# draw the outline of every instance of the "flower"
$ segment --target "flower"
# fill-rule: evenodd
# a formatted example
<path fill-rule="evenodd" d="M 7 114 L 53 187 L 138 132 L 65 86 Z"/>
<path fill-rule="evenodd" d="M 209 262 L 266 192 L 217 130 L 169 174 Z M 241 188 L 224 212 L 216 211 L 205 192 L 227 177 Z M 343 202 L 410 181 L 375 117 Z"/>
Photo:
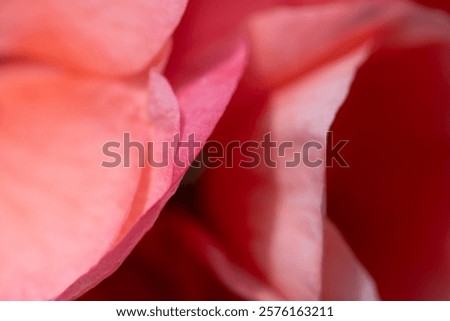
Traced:
<path fill-rule="evenodd" d="M 146 231 L 150 229 L 167 200 L 174 192 L 186 169 L 174 167 L 173 158 L 165 168 L 138 167 L 136 163 L 138 155 L 132 154 L 132 166 L 103 167 L 103 147 L 106 142 L 120 141 L 125 131 L 136 141 L 144 143 L 170 141 L 174 135 L 195 132 L 202 143 L 207 138 L 224 109 L 240 75 L 245 59 L 245 47 L 238 44 L 225 56 L 210 61 L 203 71 L 194 74 L 185 69 L 178 69 L 179 84 L 175 87 L 162 73 L 171 51 L 171 37 L 185 10 L 186 0 L 79 1 L 75 2 L 50 0 L 40 1 L 2 1 L 0 5 L 0 107 L 2 156 L 0 160 L 2 181 L 0 205 L 0 299 L 14 300 L 37 299 L 69 299 L 79 296 L 115 270 Z M 196 113 L 203 113 L 203 118 L 195 118 Z M 163 151 L 153 150 L 156 155 Z"/>
<path fill-rule="evenodd" d="M 293 142 L 296 149 L 311 141 L 327 144 L 327 131 L 333 132 L 333 141 L 349 140 L 341 154 L 349 166 L 311 167 L 305 166 L 269 168 L 265 163 L 252 169 L 239 167 L 243 155 L 234 157 L 232 168 L 207 169 L 194 185 L 187 180 L 150 232 L 117 272 L 88 294 L 84 299 L 290 299 L 297 300 L 449 299 L 449 222 L 448 215 L 449 167 L 448 78 L 450 49 L 449 18 L 443 11 L 429 9 L 407 1 L 321 1 L 314 3 L 303 1 L 198 1 L 192 1 L 175 37 L 178 41 L 168 68 L 169 78 L 176 79 L 176 69 L 196 63 L 206 47 L 219 50 L 236 35 L 245 35 L 250 51 L 248 68 L 225 114 L 211 138 L 225 145 L 231 141 L 261 140 L 270 131 L 275 142 Z M 277 160 L 293 158 L 293 150 L 273 156 Z M 318 149 L 313 159 L 326 159 L 325 149 Z"/>

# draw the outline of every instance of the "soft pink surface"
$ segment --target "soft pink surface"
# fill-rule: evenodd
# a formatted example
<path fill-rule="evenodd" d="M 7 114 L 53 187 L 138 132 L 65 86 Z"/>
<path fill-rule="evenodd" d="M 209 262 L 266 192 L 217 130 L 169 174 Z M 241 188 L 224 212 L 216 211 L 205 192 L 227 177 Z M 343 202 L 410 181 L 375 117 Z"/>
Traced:
<path fill-rule="evenodd" d="M 185 84 L 177 89 L 177 96 L 181 113 L 181 124 L 180 133 L 183 140 L 191 133 L 195 133 L 197 140 L 203 143 L 210 134 L 215 124 L 221 116 L 236 86 L 245 64 L 246 58 L 246 46 L 239 45 L 226 57 L 211 64 L 211 67 L 205 73 L 191 77 L 187 74 L 181 78 L 186 79 Z M 148 211 L 141 211 L 136 223 L 116 246 L 110 250 L 90 272 L 80 277 L 75 284 L 59 297 L 59 299 L 78 297 L 117 269 L 122 262 L 148 230 L 152 227 L 161 210 L 177 188 L 187 167 L 177 167 L 172 158 L 170 168 L 174 170 L 167 176 L 169 172 L 167 168 L 155 169 L 162 171 L 160 179 L 154 180 L 156 184 L 163 184 L 163 188 L 156 188 L 160 196 L 156 203 L 145 203 L 152 206 Z M 160 117 L 167 121 L 157 123 L 156 129 L 175 117 L 169 117 L 162 106 Z M 155 185 L 151 185 L 143 196 L 154 195 Z M 186 161 L 188 155 L 183 152 L 179 152 L 179 160 Z M 152 168 L 150 175 L 156 170 Z"/>
<path fill-rule="evenodd" d="M 268 130 L 276 141 L 293 141 L 297 150 L 308 139 L 324 143 L 326 130 L 333 129 L 336 139 L 350 139 L 345 156 L 351 168 L 285 168 L 282 162 L 293 157 L 288 153 L 274 170 L 263 165 L 251 170 L 236 167 L 241 159 L 235 159 L 234 168 L 207 171 L 195 187 L 196 206 L 183 211 L 171 206 L 119 272 L 89 293 L 89 298 L 190 299 L 227 298 L 268 299 L 448 299 L 450 276 L 448 198 L 450 176 L 448 118 L 449 92 L 450 21 L 443 11 L 428 11 L 407 1 L 300 1 L 278 0 L 246 1 L 193 0 L 172 44 L 170 37 L 183 12 L 186 1 L 83 1 L 71 4 L 54 1 L 33 2 L 21 0 L 0 3 L 0 141 L 5 152 L 0 164 L 4 168 L 0 214 L 0 299 L 70 299 L 78 297 L 115 271 L 153 224 L 187 170 L 173 165 L 163 168 L 102 168 L 101 148 L 106 141 L 121 141 L 123 132 L 131 132 L 135 141 L 170 141 L 178 131 L 184 141 L 192 132 L 203 145 L 226 108 L 248 59 L 247 72 L 213 138 L 226 142 L 235 138 L 260 140 Z M 175 52 L 168 63 L 167 78 L 159 74 L 166 66 L 172 47 Z M 181 160 L 190 160 L 185 150 L 179 150 Z M 129 297 L 123 296 L 124 285 L 128 285 Z M 310 157 L 324 157 L 323 149 Z"/>
<path fill-rule="evenodd" d="M 2 299 L 41 299 L 50 298 L 58 294 L 81 274 L 86 272 L 112 244 L 128 214 L 132 209 L 133 197 L 139 189 L 139 182 L 146 173 L 144 169 L 119 167 L 112 169 L 102 167 L 102 145 L 108 141 L 120 141 L 124 130 L 131 130 L 132 136 L 139 140 L 148 139 L 148 109 L 160 107 L 146 104 L 144 92 L 121 83 L 71 76 L 46 67 L 15 66 L 0 68 L 0 88 L 2 124 L 0 139 L 4 154 L 1 160 L 2 176 L 2 191 L 0 235 L 1 253 L 0 281 L 2 285 L 0 295 Z"/>
<path fill-rule="evenodd" d="M 158 0 L 115 0 L 111 1 L 101 0 L 64 1 L 54 0 L 35 1 L 31 0 L 0 1 L 0 54 L 11 56 L 25 56 L 29 59 L 60 64 L 70 68 L 109 75 L 129 75 L 142 71 L 159 52 L 170 37 L 182 16 L 188 0 L 166 0 L 162 2 Z"/>

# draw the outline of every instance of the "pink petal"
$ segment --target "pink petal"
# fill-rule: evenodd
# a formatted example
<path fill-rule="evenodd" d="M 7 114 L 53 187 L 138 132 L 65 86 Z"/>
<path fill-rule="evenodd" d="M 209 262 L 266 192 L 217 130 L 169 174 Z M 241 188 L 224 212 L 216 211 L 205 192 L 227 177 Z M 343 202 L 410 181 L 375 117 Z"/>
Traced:
<path fill-rule="evenodd" d="M 211 68 L 204 73 L 192 78 L 186 73 L 185 82 L 177 91 L 181 114 L 181 128 L 177 132 L 181 132 L 181 140 L 186 141 L 189 134 L 194 132 L 197 141 L 203 144 L 213 129 L 216 123 L 222 114 L 233 92 L 244 67 L 246 52 L 245 46 L 240 45 L 226 57 L 211 64 Z M 172 157 L 170 167 L 173 172 L 169 172 L 167 168 L 157 169 L 152 169 L 152 174 L 161 169 L 160 178 L 153 178 L 154 184 L 160 183 L 157 196 L 150 199 L 155 203 L 147 201 L 146 205 L 151 207 L 146 214 L 133 220 L 136 224 L 127 224 L 130 228 L 124 236 L 116 245 L 90 273 L 81 277 L 75 284 L 58 298 L 63 299 L 76 297 L 88 290 L 92 284 L 98 283 L 106 276 L 114 272 L 143 236 L 153 225 L 158 215 L 168 200 L 175 192 L 189 164 L 184 167 L 176 166 Z M 171 124 L 174 117 L 173 112 L 167 111 L 164 107 L 164 99 L 156 110 L 160 118 L 152 117 L 155 121 L 155 130 L 165 123 Z M 159 141 L 173 141 L 175 132 L 170 130 L 157 137 Z M 179 161 L 188 161 L 187 154 L 179 152 Z M 158 93 L 163 93 L 168 90 L 163 88 L 155 89 L 151 92 Z M 179 74 L 185 74 L 182 69 Z M 158 99 L 157 95 L 154 99 Z"/>
<path fill-rule="evenodd" d="M 16 1 L 1 1 L 0 6 L 0 56 L 27 56 L 44 62 L 63 64 L 68 67 L 111 75 L 129 75 L 143 70 L 162 49 L 177 25 L 184 11 L 187 0 L 166 0 L 162 2 L 157 0 L 137 0 L 127 1 L 121 0 L 107 1 L 103 0 L 69 1 L 47 0 L 39 1 L 20 0 Z"/>
<path fill-rule="evenodd" d="M 3 263 L 0 267 L 1 299 L 49 299 L 61 293 L 81 275 L 89 271 L 121 236 L 121 226 L 129 221 L 134 212 L 144 211 L 142 201 L 136 197 L 149 179 L 149 171 L 136 166 L 108 168 L 101 166 L 106 157 L 102 152 L 103 144 L 113 141 L 122 142 L 124 132 L 130 132 L 133 140 L 147 141 L 152 133 L 158 140 L 159 136 L 149 129 L 154 127 L 148 113 L 149 107 L 144 90 L 118 82 L 90 79 L 79 76 L 72 76 L 47 68 L 22 65 L 0 68 L 0 107 L 2 118 L 1 144 L 5 151 L 1 160 L 2 176 L 2 191 L 0 235 L 0 254 Z M 153 189 L 155 184 L 150 180 L 152 186 L 146 188 L 145 196 L 151 198 L 161 192 Z M 161 107 L 151 100 L 150 110 Z M 137 163 L 136 155 L 132 154 L 132 165 Z"/>
<path fill-rule="evenodd" d="M 82 275 L 63 293 L 59 295 L 57 299 L 70 299 L 78 297 L 115 271 L 147 231 L 152 227 L 168 197 L 173 194 L 173 150 L 169 148 L 169 155 L 164 155 L 163 142 L 172 142 L 175 134 L 179 132 L 179 112 L 177 100 L 168 82 L 157 73 L 151 72 L 150 77 L 147 104 L 151 107 L 146 110 L 149 120 L 145 130 L 150 137 L 142 141 L 144 145 L 150 141 L 154 143 L 152 151 L 153 159 L 160 161 L 166 156 L 168 160 L 168 166 L 160 167 L 152 167 L 146 161 L 144 170 L 139 182 L 139 186 L 134 195 L 132 206 L 122 224 L 112 244 L 101 260 L 86 273 Z"/>
<path fill-rule="evenodd" d="M 285 168 L 284 163 L 279 163 L 277 168 L 269 168 L 263 164 L 256 169 L 249 170 L 239 169 L 236 161 L 232 170 L 222 168 L 207 173 L 204 189 L 208 221 L 213 224 L 214 232 L 241 264 L 257 276 L 265 279 L 274 292 L 284 298 L 297 300 L 318 299 L 320 294 L 322 246 L 322 201 L 324 166 L 317 168 L 308 168 L 301 164 L 293 168 Z M 271 131 L 273 140 L 278 142 L 289 141 L 294 142 L 296 151 L 306 141 L 313 139 L 324 144 L 325 133 L 333 120 L 334 114 L 345 98 L 357 67 L 366 56 L 367 52 L 366 48 L 357 51 L 321 68 L 290 85 L 280 89 L 273 94 L 268 106 L 263 112 L 258 133 L 252 138 L 259 141 L 266 132 Z M 289 153 L 284 160 L 291 160 L 293 155 Z M 256 266 L 252 269 L 252 263 L 248 260 L 253 260 Z M 323 151 L 316 156 L 323 156 Z"/>

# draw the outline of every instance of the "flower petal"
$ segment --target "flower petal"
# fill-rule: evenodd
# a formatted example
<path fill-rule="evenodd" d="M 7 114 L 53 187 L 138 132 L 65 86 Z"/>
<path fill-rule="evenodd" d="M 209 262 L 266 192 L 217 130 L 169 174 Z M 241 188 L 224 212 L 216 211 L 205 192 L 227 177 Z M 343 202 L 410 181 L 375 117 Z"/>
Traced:
<path fill-rule="evenodd" d="M 218 238 L 243 266 L 258 277 L 262 271 L 262 278 L 280 297 L 299 300 L 318 299 L 320 294 L 322 246 L 322 194 L 324 186 L 324 166 L 317 168 L 309 168 L 301 164 L 295 167 L 286 167 L 285 161 L 292 160 L 292 152 L 299 149 L 303 143 L 312 139 L 324 145 L 326 132 L 331 124 L 335 113 L 345 98 L 353 78 L 356 69 L 366 56 L 367 48 L 361 49 L 319 69 L 288 86 L 278 89 L 273 95 L 260 120 L 260 127 L 252 140 L 260 141 L 266 132 L 272 132 L 272 140 L 279 143 L 289 141 L 294 143 L 294 147 L 286 151 L 285 159 L 278 159 L 277 168 L 268 168 L 264 162 L 256 169 L 247 169 L 239 168 L 239 160 L 234 163 L 233 169 L 220 168 L 206 173 L 203 190 L 209 222 Z M 324 150 L 315 155 L 323 158 Z M 252 263 L 248 260 L 253 260 L 257 266 L 252 269 Z"/>
<path fill-rule="evenodd" d="M 128 75 L 141 71 L 161 51 L 177 25 L 184 11 L 187 0 L 134 0 L 130 1 L 120 0 L 109 1 L 103 0 L 64 1 L 52 0 L 34 1 L 30 0 L 0 1 L 0 56 L 26 56 L 47 62 L 63 64 L 71 68 L 111 75 Z"/>
<path fill-rule="evenodd" d="M 194 133 L 197 142 L 203 145 L 223 112 L 233 92 L 243 70 L 246 56 L 246 46 L 239 45 L 232 50 L 229 55 L 211 63 L 210 69 L 200 74 L 193 75 L 184 70 L 179 71 L 185 82 L 176 90 L 181 112 L 180 118 L 181 126 L 177 132 L 173 132 L 174 125 L 167 126 L 171 129 L 159 137 L 159 141 L 167 141 L 172 142 L 175 134 L 180 132 L 180 139 L 184 142 L 188 140 L 189 134 Z M 168 200 L 175 192 L 184 174 L 188 168 L 189 162 L 184 166 L 178 166 L 175 161 L 185 162 L 189 160 L 189 154 L 185 150 L 176 154 L 177 158 L 171 159 L 170 169 L 173 169 L 173 173 L 163 169 L 152 169 L 152 173 L 161 170 L 161 178 L 155 180 L 165 185 L 157 189 L 163 195 L 157 194 L 161 197 L 154 203 L 147 202 L 151 207 L 144 215 L 138 218 L 137 224 L 129 225 L 131 229 L 109 254 L 104 257 L 97 267 L 90 273 L 80 278 L 75 285 L 62 294 L 59 299 L 75 298 L 89 288 L 84 284 L 98 283 L 107 275 L 113 272 L 122 262 L 126 256 L 153 225 L 156 218 Z M 163 105 L 156 109 L 160 119 L 166 119 L 165 123 L 171 124 L 171 120 L 178 119 L 173 116 L 173 112 L 167 112 Z M 168 91 L 163 88 L 155 89 L 155 93 Z M 161 126 L 161 121 L 158 121 L 156 127 Z"/>
<path fill-rule="evenodd" d="M 173 195 L 173 153 L 171 147 L 166 151 L 164 144 L 172 142 L 174 137 L 179 131 L 179 112 L 178 103 L 170 85 L 161 75 L 151 71 L 148 88 L 148 94 L 146 102 L 149 107 L 146 111 L 149 121 L 145 129 L 146 139 L 141 141 L 144 145 L 152 141 L 151 151 L 153 160 L 159 162 L 167 159 L 167 165 L 159 166 L 153 166 L 148 163 L 149 156 L 144 161 L 143 173 L 140 178 L 138 189 L 135 192 L 132 205 L 107 253 L 102 257 L 100 261 L 85 274 L 81 276 L 63 293 L 59 295 L 57 299 L 70 299 L 78 297 L 115 271 L 147 231 L 152 227 L 169 196 Z M 144 155 L 148 156 L 150 150 L 146 150 Z"/>
<path fill-rule="evenodd" d="M 120 141 L 123 129 L 127 128 L 138 138 L 146 137 L 145 128 L 149 123 L 145 113 L 145 97 L 141 92 L 118 83 L 77 78 L 44 68 L 20 66 L 0 68 L 0 97 L 1 129 L 0 138 L 3 151 L 0 162 L 2 169 L 0 255 L 3 263 L 0 268 L 1 299 L 48 299 L 62 292 L 67 286 L 99 260 L 116 236 L 119 228 L 129 210 L 142 173 L 142 169 L 118 167 L 111 170 L 102 166 L 102 146 L 108 141 Z"/>
<path fill-rule="evenodd" d="M 152 76 L 150 91 L 158 95 L 159 99 L 149 98 L 146 89 L 124 83 L 73 76 L 49 68 L 27 65 L 4 67 L 0 70 L 0 110 L 2 122 L 0 138 L 4 151 L 1 161 L 2 172 L 0 254 L 3 263 L 0 268 L 1 299 L 50 299 L 59 295 L 80 276 L 91 270 L 108 251 L 118 243 L 142 215 L 147 207 L 156 202 L 165 193 L 171 182 L 172 168 L 156 169 L 142 168 L 138 166 L 139 155 L 131 151 L 129 168 L 123 165 L 124 145 L 108 151 L 115 151 L 122 158 L 122 162 L 113 166 L 104 165 L 117 158 L 105 154 L 105 144 L 111 142 L 123 142 L 125 132 L 130 134 L 131 140 L 145 144 L 150 138 L 157 141 L 169 135 L 161 133 L 167 131 L 171 137 L 178 128 L 178 109 L 174 95 L 167 87 L 161 76 Z M 94 285 L 98 280 L 92 276 L 82 284 L 75 285 L 77 294 Z M 118 264 L 101 269 L 98 275 L 103 278 Z M 169 117 L 175 125 L 164 123 L 165 117 Z M 120 255 L 116 255 L 116 262 L 120 261 Z"/>

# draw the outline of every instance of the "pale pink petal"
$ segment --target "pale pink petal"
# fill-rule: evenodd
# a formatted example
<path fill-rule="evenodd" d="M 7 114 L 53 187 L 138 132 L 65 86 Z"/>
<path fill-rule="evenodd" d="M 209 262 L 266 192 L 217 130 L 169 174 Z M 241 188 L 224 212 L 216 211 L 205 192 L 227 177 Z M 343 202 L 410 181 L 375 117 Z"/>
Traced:
<path fill-rule="evenodd" d="M 179 119 L 174 113 L 174 108 L 172 103 L 167 104 L 167 95 L 163 94 L 163 99 L 159 99 L 158 94 L 167 92 L 167 88 L 156 87 L 152 90 L 153 94 L 153 99 L 160 102 L 154 110 L 160 116 L 151 118 L 155 119 L 153 137 L 157 135 L 157 130 L 160 126 L 171 129 L 163 132 L 158 136 L 158 141 L 165 141 L 172 142 L 176 133 L 181 133 L 180 137 L 185 142 L 190 133 L 194 133 L 197 140 L 203 145 L 223 112 L 233 92 L 244 67 L 246 55 L 246 47 L 240 44 L 226 57 L 211 64 L 211 69 L 200 75 L 186 74 L 184 84 L 175 91 L 180 105 L 181 127 L 178 131 L 173 132 L 173 128 L 177 128 L 173 122 Z M 127 224 L 127 234 L 123 234 L 116 245 L 90 273 L 79 278 L 76 283 L 58 298 L 65 299 L 76 297 L 83 293 L 115 270 L 144 235 L 153 225 L 158 215 L 168 200 L 175 192 L 183 175 L 188 168 L 189 162 L 183 167 L 176 164 L 173 157 L 169 166 L 173 173 L 166 168 L 152 169 L 151 174 L 159 173 L 159 178 L 152 177 L 154 182 L 151 187 L 158 182 L 157 197 L 153 196 L 145 204 L 152 207 L 142 216 L 133 216 L 132 222 L 137 224 Z M 179 153 L 179 161 L 189 161 L 184 151 Z M 184 74 L 184 70 L 180 70 L 180 74 Z M 196 149 L 197 154 L 200 149 Z"/>
<path fill-rule="evenodd" d="M 322 265 L 322 290 L 321 299 L 326 300 L 375 300 L 379 299 L 375 282 L 370 275 L 358 260 L 348 245 L 334 225 L 327 219 L 324 225 L 324 250 Z"/>
<path fill-rule="evenodd" d="M 159 74 L 151 71 L 150 75 L 146 102 L 148 107 L 146 111 L 149 121 L 145 129 L 148 138 L 142 141 L 144 145 L 153 142 L 152 151 L 152 159 L 159 162 L 167 158 L 167 166 L 159 167 L 154 167 L 148 162 L 149 158 L 145 157 L 145 166 L 139 182 L 138 188 L 135 192 L 132 205 L 108 251 L 95 266 L 92 266 L 88 273 L 80 276 L 73 285 L 60 295 L 57 299 L 71 299 L 77 297 L 85 292 L 115 271 L 147 231 L 152 227 L 167 199 L 174 193 L 173 170 L 173 149 L 169 148 L 167 154 L 163 144 L 172 142 L 174 137 L 179 131 L 179 112 L 177 100 L 168 82 Z M 150 146 L 144 151 L 147 157 Z"/>
<path fill-rule="evenodd" d="M 297 299 L 312 299 L 317 298 L 320 282 L 322 246 L 322 209 L 324 182 L 324 164 L 316 168 L 309 168 L 305 163 L 293 168 L 285 168 L 285 164 L 280 163 L 274 174 L 276 196 L 272 203 L 272 226 L 270 230 L 272 235 L 269 240 L 264 238 L 256 250 L 260 252 L 259 259 L 274 285 L 288 298 Z M 273 94 L 267 110 L 266 115 L 273 139 L 278 142 L 290 141 L 294 142 L 294 150 L 300 151 L 303 143 L 314 141 L 325 146 L 326 132 L 334 119 L 334 115 L 346 97 L 356 70 L 367 55 L 366 47 L 319 69 L 315 72 L 283 88 L 279 89 Z M 312 160 L 318 159 L 325 160 L 325 150 L 323 149 L 307 156 Z M 285 161 L 294 159 L 293 149 L 287 151 Z M 262 207 L 254 211 L 261 214 L 266 211 Z M 273 189 L 266 191 L 266 198 L 273 193 Z M 293 276 L 298 282 L 292 282 Z"/>
<path fill-rule="evenodd" d="M 0 1 L 0 56 L 25 56 L 45 62 L 63 64 L 71 68 L 111 75 L 126 75 L 142 71 L 162 49 L 176 27 L 184 11 L 187 0 L 115 0 L 111 1 L 99 0 L 66 1 L 52 0 L 34 1 L 30 0 Z"/>
<path fill-rule="evenodd" d="M 151 174 L 148 169 L 137 168 L 137 154 L 131 154 L 131 168 L 124 168 L 123 163 L 111 169 L 101 165 L 103 161 L 111 161 L 103 155 L 103 144 L 113 141 L 122 142 L 124 132 L 129 132 L 135 141 L 149 141 L 153 124 L 149 112 L 153 106 L 149 106 L 145 91 L 122 83 L 68 75 L 48 68 L 22 65 L 0 68 L 0 100 L 1 128 L 0 139 L 3 150 L 1 162 L 2 171 L 0 254 L 2 263 L 0 267 L 1 299 L 49 299 L 58 295 L 80 276 L 94 266 L 116 241 L 122 225 L 126 223 L 133 211 L 144 211 L 143 205 L 136 201 L 143 184 Z M 159 194 L 150 187 L 146 191 L 146 195 Z"/>
<path fill-rule="evenodd" d="M 324 165 L 317 168 L 308 168 L 301 164 L 293 168 L 286 168 L 284 161 L 292 160 L 292 151 L 300 149 L 302 143 L 312 139 L 324 145 L 326 132 L 334 119 L 334 115 L 345 98 L 356 70 L 367 54 L 367 47 L 361 49 L 319 69 L 305 77 L 290 85 L 279 89 L 273 94 L 268 106 L 263 112 L 258 132 L 253 138 L 259 141 L 265 133 L 271 131 L 273 140 L 278 142 L 291 141 L 295 144 L 279 162 L 276 168 L 269 168 L 263 163 L 256 169 L 239 169 L 237 162 L 232 170 L 220 169 L 209 173 L 205 178 L 206 210 L 211 214 L 207 221 L 212 222 L 216 234 L 247 269 L 258 275 L 262 272 L 268 285 L 283 298 L 300 300 L 318 299 L 320 294 L 322 249 L 322 195 L 324 187 Z M 324 149 L 313 156 L 323 158 Z M 252 270 L 250 260 L 254 260 L 256 267 Z"/>

